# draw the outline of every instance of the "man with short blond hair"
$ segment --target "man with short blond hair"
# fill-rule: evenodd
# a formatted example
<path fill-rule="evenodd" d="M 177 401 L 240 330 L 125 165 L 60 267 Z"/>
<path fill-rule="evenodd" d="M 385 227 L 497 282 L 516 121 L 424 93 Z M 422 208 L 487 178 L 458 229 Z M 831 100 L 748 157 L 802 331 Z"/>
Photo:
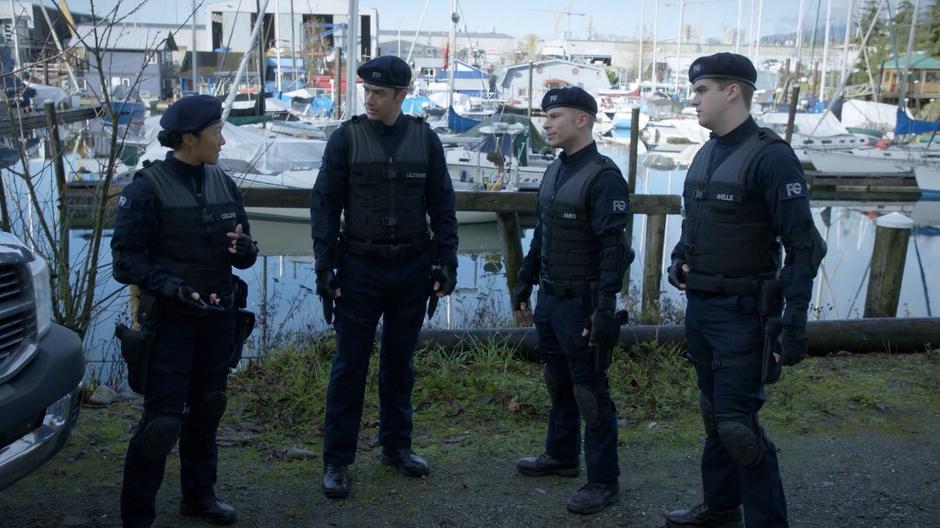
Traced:
<path fill-rule="evenodd" d="M 689 358 L 695 369 L 706 436 L 701 465 L 704 499 L 700 505 L 666 514 L 667 528 L 766 528 L 788 527 L 786 504 L 775 447 L 757 420 L 765 398 L 764 385 L 772 383 L 780 376 L 780 365 L 797 365 L 807 353 L 806 321 L 812 283 L 826 248 L 813 223 L 804 173 L 791 147 L 770 130 L 758 127 L 748 113 L 757 73 L 749 59 L 733 53 L 720 53 L 695 60 L 688 71 L 699 124 L 713 131 L 711 139 L 700 148 L 687 172 L 683 194 L 685 213 L 680 239 L 673 251 L 668 282 L 687 293 L 685 327 Z M 781 248 L 787 251 L 783 261 Z"/>
<path fill-rule="evenodd" d="M 547 170 L 540 188 L 535 232 L 513 293 L 515 311 L 527 313 L 533 285 L 539 284 L 538 301 L 534 316 L 539 349 L 545 353 L 544 375 L 551 402 L 544 454 L 517 460 L 517 470 L 524 475 L 577 477 L 580 473 L 581 419 L 585 422 L 583 447 L 589 482 L 568 500 L 567 510 L 581 514 L 596 514 L 619 499 L 616 410 L 608 389 L 607 371 L 612 350 L 619 340 L 621 321 L 616 310 L 616 297 L 632 253 L 623 233 L 629 217 L 629 190 L 620 170 L 608 157 L 599 154 L 591 133 L 597 110 L 595 99 L 579 87 L 548 90 L 541 104 L 547 116 L 544 126 L 549 144 L 564 151 Z"/>

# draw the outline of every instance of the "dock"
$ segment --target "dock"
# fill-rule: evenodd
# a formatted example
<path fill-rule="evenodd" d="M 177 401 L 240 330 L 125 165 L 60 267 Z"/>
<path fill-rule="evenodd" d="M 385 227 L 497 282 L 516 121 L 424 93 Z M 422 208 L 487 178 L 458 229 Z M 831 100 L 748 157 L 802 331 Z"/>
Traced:
<path fill-rule="evenodd" d="M 9 137 L 14 137 L 19 135 L 21 131 L 25 133 L 30 130 L 46 128 L 47 124 L 45 112 L 41 109 L 32 111 L 19 111 L 13 110 L 14 114 L 13 120 L 10 119 L 9 114 L 0 114 L 0 136 Z M 77 108 L 57 111 L 55 113 L 57 122 L 61 124 L 83 121 L 93 119 L 102 115 L 102 107 L 98 105 L 90 105 Z"/>
<path fill-rule="evenodd" d="M 825 173 L 817 171 L 805 171 L 807 181 L 813 199 L 827 199 L 877 201 L 915 201 L 919 199 L 920 192 L 913 174 L 905 173 L 883 173 L 861 174 L 839 173 Z"/>

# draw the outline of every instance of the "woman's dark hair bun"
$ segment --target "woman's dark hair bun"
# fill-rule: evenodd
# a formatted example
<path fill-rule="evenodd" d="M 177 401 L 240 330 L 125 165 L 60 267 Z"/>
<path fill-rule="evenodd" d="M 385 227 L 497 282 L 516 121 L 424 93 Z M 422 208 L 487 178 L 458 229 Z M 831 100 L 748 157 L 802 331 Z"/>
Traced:
<path fill-rule="evenodd" d="M 182 143 L 182 134 L 165 130 L 161 130 L 158 134 L 157 139 L 162 146 L 176 150 Z"/>

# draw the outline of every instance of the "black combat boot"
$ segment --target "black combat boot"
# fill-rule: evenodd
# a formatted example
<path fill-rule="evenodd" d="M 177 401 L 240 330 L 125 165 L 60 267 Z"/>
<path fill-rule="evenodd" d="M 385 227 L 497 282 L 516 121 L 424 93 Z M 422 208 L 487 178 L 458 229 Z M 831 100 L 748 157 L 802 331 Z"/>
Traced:
<path fill-rule="evenodd" d="M 346 465 L 334 464 L 326 464 L 324 470 L 322 481 L 322 488 L 325 496 L 329 498 L 344 498 L 348 496 L 350 488 Z"/>
<path fill-rule="evenodd" d="M 429 465 L 426 460 L 409 449 L 384 449 L 380 455 L 380 459 L 383 464 L 394 466 L 404 475 L 412 477 L 421 477 L 429 474 Z"/>
<path fill-rule="evenodd" d="M 744 528 L 740 508 L 725 510 L 713 510 L 703 503 L 688 510 L 677 510 L 665 514 L 667 528 Z"/>
<path fill-rule="evenodd" d="M 576 477 L 580 474 L 579 458 L 569 459 L 557 459 L 547 454 L 542 454 L 537 456 L 531 456 L 519 459 L 515 464 L 519 472 L 527 476 L 540 476 L 555 475 L 565 477 Z"/>
<path fill-rule="evenodd" d="M 574 513 L 585 515 L 599 513 L 607 506 L 616 502 L 619 500 L 619 485 L 616 481 L 612 483 L 589 483 L 579 489 L 577 493 L 570 497 L 567 503 L 567 509 Z"/>
<path fill-rule="evenodd" d="M 220 525 L 230 525 L 236 522 L 237 518 L 235 509 L 230 505 L 220 500 L 213 496 L 208 498 L 196 501 L 189 501 L 184 498 L 180 505 L 180 514 L 187 517 L 198 517 L 211 524 Z"/>

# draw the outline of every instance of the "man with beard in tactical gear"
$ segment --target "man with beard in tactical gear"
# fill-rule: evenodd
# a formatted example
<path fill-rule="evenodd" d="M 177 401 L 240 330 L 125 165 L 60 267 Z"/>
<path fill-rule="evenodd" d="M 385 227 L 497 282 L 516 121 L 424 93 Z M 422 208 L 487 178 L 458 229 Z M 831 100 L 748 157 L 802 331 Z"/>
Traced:
<path fill-rule="evenodd" d="M 230 365 L 235 351 L 237 298 L 245 295 L 231 268 L 247 269 L 255 263 L 258 250 L 251 237 L 241 195 L 233 180 L 216 165 L 223 144 L 220 99 L 196 94 L 172 103 L 161 118 L 160 144 L 172 149 L 163 161 L 150 162 L 120 194 L 112 243 L 113 275 L 121 283 L 140 286 L 138 320 L 149 334 L 143 416 L 127 450 L 121 498 L 121 516 L 125 528 L 150 527 L 155 517 L 155 498 L 163 478 L 167 455 L 179 438 L 180 475 L 182 494 L 180 513 L 216 524 L 235 523 L 236 511 L 214 495 L 217 467 L 216 432 L 226 404 L 225 390 Z"/>
<path fill-rule="evenodd" d="M 672 254 L 668 282 L 687 293 L 686 330 L 689 357 L 696 371 L 706 436 L 701 465 L 704 501 L 691 509 L 666 513 L 667 527 L 742 528 L 782 528 L 788 526 L 786 504 L 775 447 L 757 420 L 765 398 L 764 386 L 779 377 L 779 364 L 796 365 L 807 355 L 807 311 L 814 278 L 826 248 L 813 223 L 804 173 L 791 147 L 770 130 L 758 127 L 749 114 L 757 72 L 747 57 L 730 53 L 720 53 L 694 60 L 689 71 L 699 123 L 714 132 L 696 155 L 687 173 L 683 195 L 685 211 L 681 237 Z M 781 270 L 781 243 L 787 254 Z"/>
<path fill-rule="evenodd" d="M 311 194 L 311 228 L 316 261 L 317 287 L 328 324 L 335 312 L 337 347 L 330 376 L 325 416 L 323 492 L 328 498 L 345 498 L 351 489 L 346 467 L 354 462 L 369 362 L 378 322 L 383 318 L 379 375 L 381 461 L 412 477 L 422 477 L 430 471 L 426 460 L 412 451 L 412 391 L 414 383 L 413 356 L 430 294 L 433 298 L 427 312 L 431 314 L 438 298 L 451 294 L 456 286 L 457 232 L 455 197 L 439 138 L 423 120 L 402 114 L 401 106 L 411 81 L 411 69 L 400 57 L 382 56 L 362 64 L 357 71 L 364 82 L 366 114 L 352 118 L 331 135 L 324 153 L 322 167 Z M 340 231 L 341 212 L 346 220 Z"/>
<path fill-rule="evenodd" d="M 545 353 L 544 375 L 551 402 L 544 454 L 518 459 L 517 470 L 527 476 L 555 475 L 575 478 L 580 473 L 581 419 L 585 420 L 584 447 L 588 483 L 568 500 L 567 510 L 581 514 L 595 514 L 619 499 L 616 410 L 609 393 L 607 373 L 611 353 L 619 338 L 621 322 L 616 311 L 616 297 L 632 255 L 623 233 L 629 217 L 629 193 L 627 184 L 613 160 L 599 154 L 591 134 L 597 110 L 595 99 L 578 87 L 548 90 L 541 103 L 548 117 L 544 125 L 549 144 L 564 151 L 546 171 L 539 193 L 536 229 L 513 294 L 514 310 L 527 316 L 533 284 L 540 285 L 534 319 L 540 351 Z"/>

